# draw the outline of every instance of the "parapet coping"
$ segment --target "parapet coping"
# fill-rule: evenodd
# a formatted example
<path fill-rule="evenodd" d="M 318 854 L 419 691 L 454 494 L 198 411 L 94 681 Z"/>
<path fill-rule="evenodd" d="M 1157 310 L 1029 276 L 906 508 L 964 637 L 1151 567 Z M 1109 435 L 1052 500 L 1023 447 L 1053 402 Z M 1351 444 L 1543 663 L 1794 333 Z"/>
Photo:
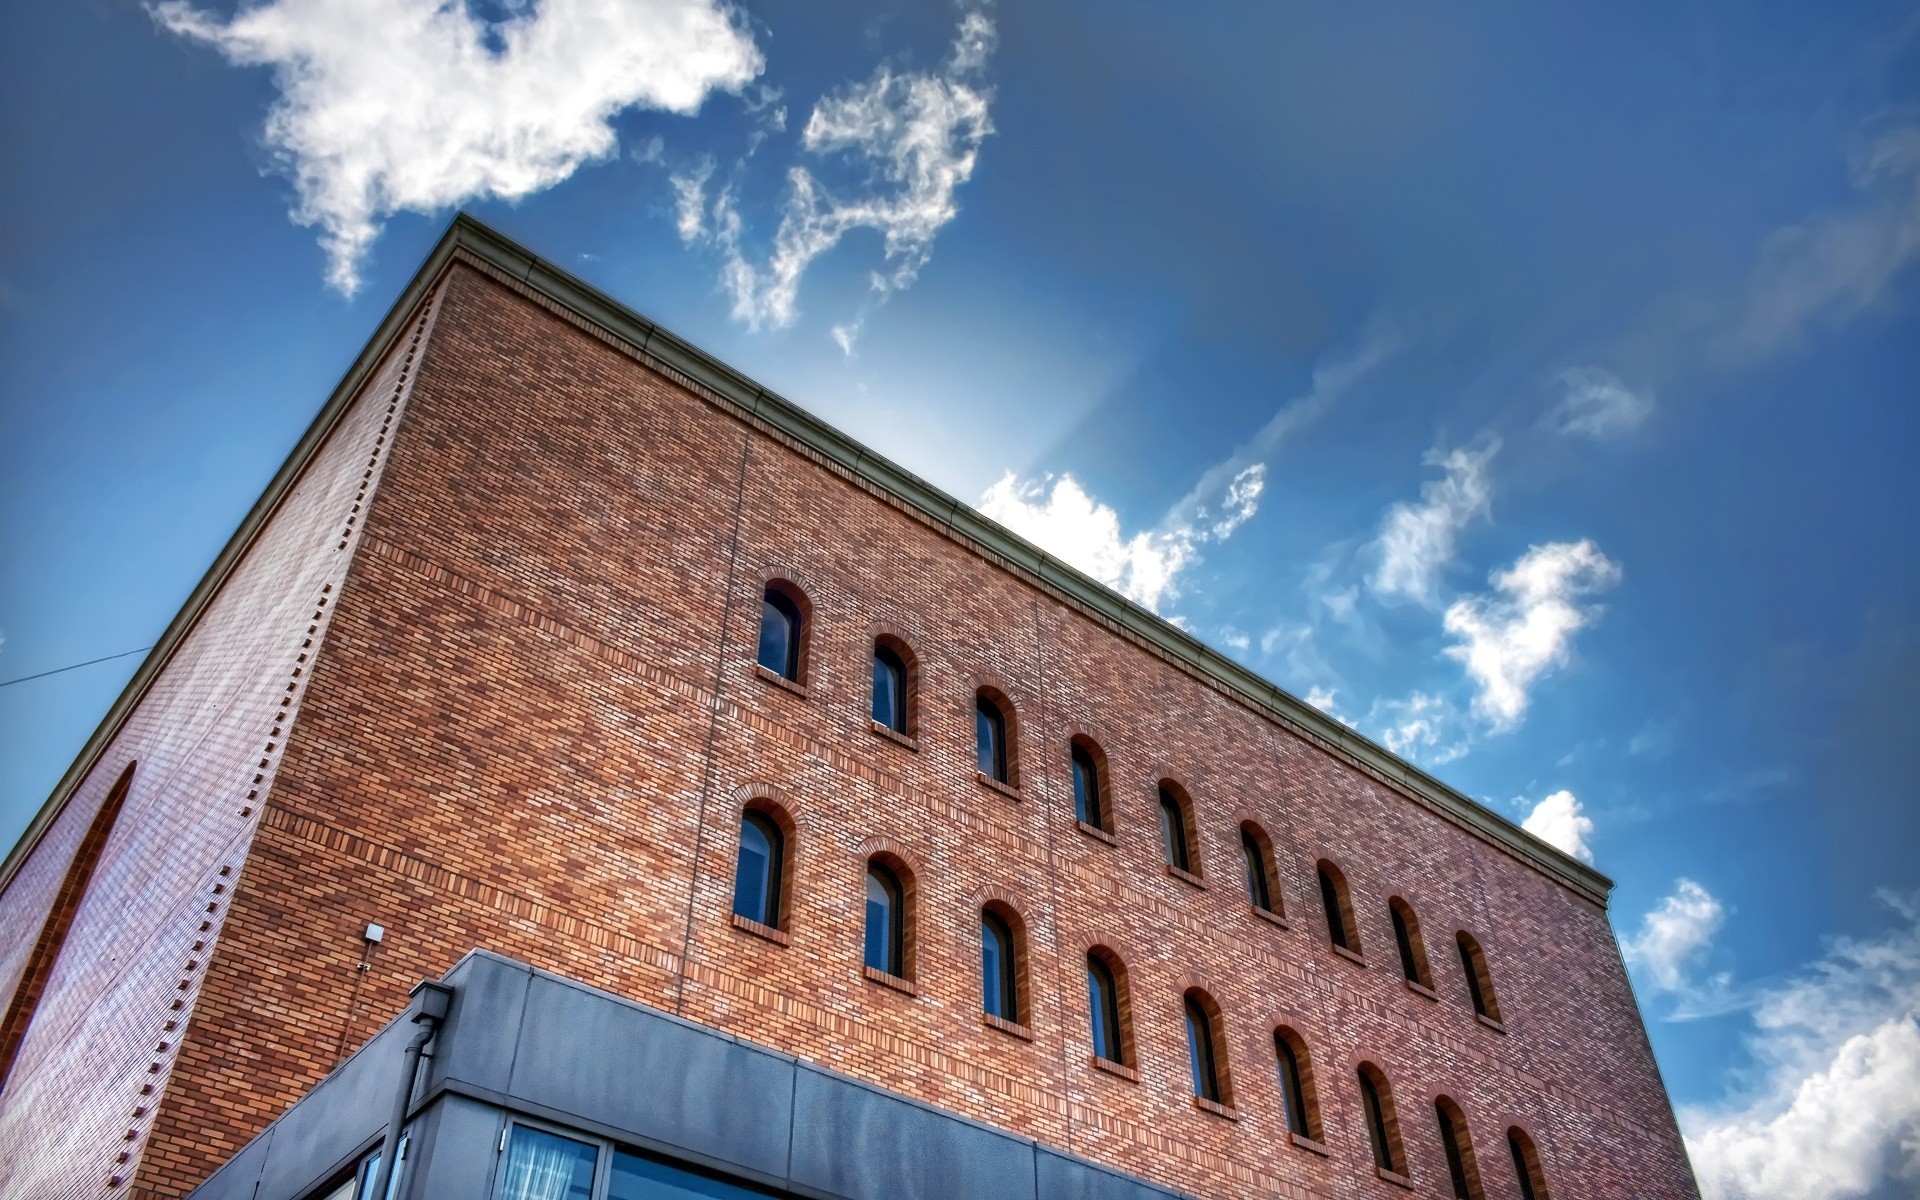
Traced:
<path fill-rule="evenodd" d="M 613 298 L 461 212 L 455 217 L 273 479 L 141 665 L 0 868 L 1 892 L 83 780 L 271 518 L 415 311 L 459 256 L 468 255 L 696 385 L 707 397 L 917 515 L 927 524 L 1268 718 L 1604 909 L 1614 882 L 1608 876 L 1535 837 L 1500 815 L 978 512 Z"/>

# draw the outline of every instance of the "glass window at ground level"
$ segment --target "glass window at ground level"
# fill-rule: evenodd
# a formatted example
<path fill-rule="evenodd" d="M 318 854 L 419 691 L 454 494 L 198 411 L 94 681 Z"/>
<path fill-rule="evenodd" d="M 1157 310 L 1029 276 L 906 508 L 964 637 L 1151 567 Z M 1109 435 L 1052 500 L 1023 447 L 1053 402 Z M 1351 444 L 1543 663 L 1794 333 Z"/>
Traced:
<path fill-rule="evenodd" d="M 598 1152 L 597 1146 L 526 1126 L 515 1125 L 510 1141 L 499 1200 L 591 1200 Z"/>
<path fill-rule="evenodd" d="M 616 1150 L 613 1154 L 605 1200 L 742 1200 L 782 1194 L 741 1185 L 661 1162 Z"/>

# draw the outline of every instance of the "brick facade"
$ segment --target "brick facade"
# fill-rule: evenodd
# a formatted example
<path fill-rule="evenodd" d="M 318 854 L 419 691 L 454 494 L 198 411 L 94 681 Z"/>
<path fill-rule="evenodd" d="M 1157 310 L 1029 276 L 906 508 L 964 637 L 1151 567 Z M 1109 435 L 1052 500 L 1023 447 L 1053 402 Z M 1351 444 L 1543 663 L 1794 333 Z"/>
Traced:
<path fill-rule="evenodd" d="M 1357 1066 L 1374 1062 L 1389 1079 L 1417 1195 L 1450 1195 L 1434 1105 L 1445 1094 L 1466 1117 L 1487 1197 L 1518 1197 L 1504 1131 L 1528 1131 L 1556 1197 L 1690 1197 L 1697 1194 L 1602 904 L 1068 600 L 780 432 L 728 405 L 483 259 L 454 254 L 408 331 L 361 389 L 285 504 L 0 895 L 9 989 L 98 801 L 128 758 L 142 763 L 0 1106 L 0 1186 L 46 1196 L 181 1196 L 403 1005 L 408 987 L 481 945 L 1202 1196 L 1352 1197 L 1406 1194 L 1374 1174 L 1359 1105 Z M 739 816 L 747 803 L 774 805 L 792 823 L 784 941 L 731 920 Z M 912 990 L 882 986 L 860 968 L 864 861 L 892 854 L 913 879 Z M 1091 1065 L 1083 961 L 1099 945 L 1124 964 L 1136 1080 Z M 752 661 L 767 580 L 797 584 L 812 607 L 802 688 L 770 683 Z M 981 1015 L 978 912 L 990 901 L 1019 916 L 1023 1030 Z M 1181 995 L 1193 986 L 1218 1004 L 1231 1107 L 1203 1112 L 1189 1093 Z M 1304 1039 L 1321 1109 L 1325 1153 L 1287 1140 L 1272 1049 L 1279 1024 Z M 882 634 L 910 647 L 917 704 L 911 740 L 882 735 L 869 720 L 870 653 Z M 1015 706 L 1015 790 L 989 788 L 975 774 L 972 703 L 985 686 Z M 1074 735 L 1093 738 L 1105 760 L 1112 838 L 1075 827 L 1067 759 Z M 1165 778 L 1192 797 L 1195 881 L 1170 875 L 1159 852 L 1156 785 Z M 1349 881 L 1363 965 L 1329 948 L 1313 864 L 1335 862 Z M 1271 841 L 1282 922 L 1257 915 L 1245 899 L 1239 829 L 1249 820 Z M 1398 895 L 1418 914 L 1438 998 L 1403 986 L 1387 903 Z M 1464 929 L 1485 949 L 1505 1028 L 1475 1020 L 1453 939 Z M 361 971 L 367 921 L 389 932 Z"/>

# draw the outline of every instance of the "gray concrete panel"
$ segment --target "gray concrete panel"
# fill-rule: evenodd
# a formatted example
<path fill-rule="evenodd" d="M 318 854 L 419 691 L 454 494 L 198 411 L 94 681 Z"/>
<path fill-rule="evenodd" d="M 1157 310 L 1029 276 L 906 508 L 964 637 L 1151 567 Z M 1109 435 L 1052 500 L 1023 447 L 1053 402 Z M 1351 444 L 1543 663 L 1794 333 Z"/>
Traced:
<path fill-rule="evenodd" d="M 679 1149 L 779 1178 L 786 1170 L 791 1119 L 793 1061 L 636 1005 L 542 974 L 535 976 L 528 991 L 511 1088 L 513 1098 L 562 1112 L 586 1115 L 599 1125 L 626 1130 L 643 1145 Z"/>
<path fill-rule="evenodd" d="M 419 1168 L 409 1180 L 404 1200 L 480 1200 L 488 1195 L 497 1160 L 495 1149 L 505 1116 L 501 1110 L 456 1096 L 446 1096 L 416 1119 L 414 1135 L 419 1141 L 419 1151 L 414 1156 Z"/>
<path fill-rule="evenodd" d="M 853 1200 L 1029 1200 L 1035 1197 L 1034 1144 L 812 1068 L 800 1067 L 794 1097 L 794 1140 L 790 1178 L 795 1184 Z"/>
<path fill-rule="evenodd" d="M 1046 1200 L 1175 1200 L 1180 1194 L 1153 1186 L 1146 1183 L 1040 1147 L 1037 1151 L 1036 1174 L 1038 1195 Z"/>
<path fill-rule="evenodd" d="M 508 1091 L 527 990 L 534 974 L 530 967 L 495 955 L 476 952 L 465 956 L 443 980 L 456 990 L 447 1019 L 433 1049 L 433 1056 L 425 1073 L 423 1096 L 451 1079 L 501 1095 Z"/>

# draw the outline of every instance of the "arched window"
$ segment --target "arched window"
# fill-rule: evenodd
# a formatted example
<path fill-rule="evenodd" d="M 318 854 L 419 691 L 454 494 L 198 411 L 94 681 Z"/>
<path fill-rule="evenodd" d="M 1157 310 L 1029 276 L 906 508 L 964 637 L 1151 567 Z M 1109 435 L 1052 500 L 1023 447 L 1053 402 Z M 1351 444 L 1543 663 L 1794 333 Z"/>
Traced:
<path fill-rule="evenodd" d="M 1008 710 L 1003 697 L 984 689 L 976 695 L 976 723 L 977 763 L 979 772 L 993 781 L 1010 786 L 1014 785 L 1013 767 L 1014 757 L 1010 737 Z"/>
<path fill-rule="evenodd" d="M 1104 779 L 1092 745 L 1083 738 L 1076 738 L 1072 744 L 1070 760 L 1076 820 L 1093 827 L 1109 831 L 1104 794 Z"/>
<path fill-rule="evenodd" d="M 1450 1183 L 1454 1200 L 1484 1200 L 1485 1194 L 1464 1112 L 1451 1098 L 1444 1095 L 1436 1098 L 1435 1107 L 1441 1140 L 1448 1166 Z"/>
<path fill-rule="evenodd" d="M 1275 1052 L 1287 1127 L 1291 1134 L 1316 1141 L 1323 1140 L 1310 1059 L 1304 1039 L 1292 1029 L 1282 1026 L 1274 1031 Z"/>
<path fill-rule="evenodd" d="M 757 657 L 758 665 L 794 683 L 801 680 L 802 649 L 804 630 L 803 607 L 799 591 L 786 583 L 772 582 L 764 590 Z"/>
<path fill-rule="evenodd" d="M 1502 1020 L 1498 1003 L 1484 953 L 1475 939 L 1464 930 L 1456 935 L 1460 957 L 1470 996 L 1476 1014 L 1498 1023 Z"/>
<path fill-rule="evenodd" d="M 1021 1002 L 1021 970 L 1019 941 L 1012 922 L 991 906 L 981 911 L 982 973 L 983 1005 L 986 1014 L 1011 1023 L 1022 1023 Z"/>
<path fill-rule="evenodd" d="M 733 912 L 743 918 L 774 929 L 782 926 L 782 877 L 785 858 L 783 833 L 769 815 L 749 808 L 743 815 L 740 828 Z"/>
<path fill-rule="evenodd" d="M 1277 901 L 1278 892 L 1273 880 L 1273 866 L 1270 845 L 1263 831 L 1249 821 L 1241 826 L 1241 838 L 1246 874 L 1246 883 L 1250 904 L 1256 909 L 1278 915 L 1282 908 Z"/>
<path fill-rule="evenodd" d="M 1363 1110 L 1376 1166 L 1381 1170 L 1400 1175 L 1406 1175 L 1406 1160 L 1401 1143 L 1397 1119 L 1387 1078 L 1379 1068 L 1371 1063 L 1362 1063 L 1357 1071 Z"/>
<path fill-rule="evenodd" d="M 1230 1097 L 1225 1087 L 1225 1072 L 1222 1068 L 1225 1048 L 1217 1006 L 1205 993 L 1197 989 L 1190 989 L 1183 998 L 1189 1054 L 1190 1073 L 1194 1096 L 1218 1104 L 1230 1104 Z"/>
<path fill-rule="evenodd" d="M 867 967 L 894 977 L 906 978 L 905 933 L 906 917 L 904 892 L 898 874 L 876 859 L 869 861 L 866 878 L 866 918 L 864 960 Z"/>
<path fill-rule="evenodd" d="M 1323 859 L 1317 866 L 1319 884 L 1331 942 L 1335 946 L 1356 953 L 1360 952 L 1358 933 L 1346 880 L 1338 868 Z"/>
<path fill-rule="evenodd" d="M 875 642 L 873 658 L 871 715 L 874 722 L 894 732 L 911 736 L 911 673 L 904 645 L 891 638 L 883 638 Z"/>
<path fill-rule="evenodd" d="M 1417 917 L 1408 903 L 1396 895 L 1388 901 L 1401 966 L 1405 980 L 1431 991 L 1432 979 Z"/>
<path fill-rule="evenodd" d="M 1508 1142 L 1522 1200 L 1551 1200 L 1542 1164 L 1533 1141 L 1526 1133 L 1517 1127 L 1508 1129 Z"/>
<path fill-rule="evenodd" d="M 1127 1039 L 1124 1023 L 1122 982 L 1125 977 L 1117 958 L 1099 948 L 1088 952 L 1086 961 L 1091 1039 L 1094 1057 L 1123 1067 L 1127 1062 Z"/>
<path fill-rule="evenodd" d="M 122 770 L 93 817 L 67 865 L 61 885 L 40 928 L 0 1024 L 0 1087 L 6 1082 L 75 917 L 88 890 L 102 852 L 123 808 L 137 764 L 130 761 Z"/>
<path fill-rule="evenodd" d="M 1197 874 L 1190 848 L 1191 818 L 1186 799 L 1171 783 L 1164 781 L 1159 786 L 1159 820 L 1165 860 L 1168 865 L 1188 874 Z"/>

